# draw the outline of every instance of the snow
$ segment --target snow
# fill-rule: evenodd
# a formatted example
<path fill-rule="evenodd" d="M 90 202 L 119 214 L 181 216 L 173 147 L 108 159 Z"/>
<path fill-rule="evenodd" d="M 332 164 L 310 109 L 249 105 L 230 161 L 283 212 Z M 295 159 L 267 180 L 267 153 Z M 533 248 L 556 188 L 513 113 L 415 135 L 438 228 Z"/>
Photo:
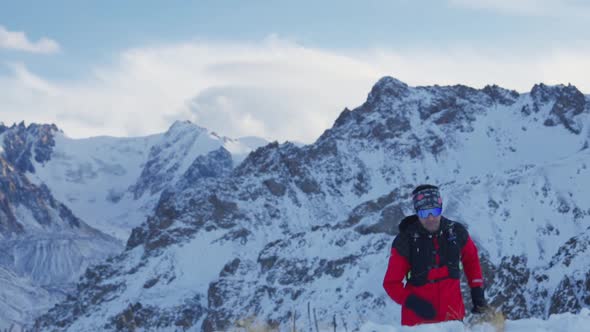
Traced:
<path fill-rule="evenodd" d="M 34 231 L 42 230 L 43 226 L 35 219 L 30 209 L 29 209 L 22 205 L 18 205 L 15 210 L 15 216 L 20 224 L 24 226 L 24 228 L 29 230 Z"/>
<path fill-rule="evenodd" d="M 36 285 L 27 278 L 17 276 L 15 273 L 0 266 L 0 296 L 0 330 L 9 329 L 12 324 L 17 327 L 19 323 L 24 322 L 31 321 L 36 313 L 46 311 L 52 306 L 54 302 L 47 291 Z"/>
<path fill-rule="evenodd" d="M 225 145 L 235 152 L 234 161 L 241 161 L 254 148 L 266 144 L 265 140 L 253 137 L 236 140 L 222 138 L 189 122 L 175 122 L 166 133 L 134 138 L 97 137 L 82 139 L 72 139 L 60 132 L 54 132 L 55 145 L 49 161 L 42 163 L 35 162 L 34 149 L 32 159 L 36 172 L 25 174 L 29 181 L 38 186 L 45 184 L 57 200 L 64 203 L 78 217 L 89 225 L 124 242 L 132 230 L 152 214 L 161 192 L 147 192 L 137 199 L 129 189 L 137 183 L 154 146 L 161 146 L 170 157 L 163 159 L 164 164 L 180 163 L 169 184 L 173 186 L 197 157 Z M 88 266 L 98 262 L 92 257 L 95 252 L 112 252 L 113 248 L 106 248 L 98 233 L 85 227 L 79 235 L 69 231 L 65 225 L 57 224 L 46 227 L 37 221 L 28 205 L 20 204 L 15 207 L 16 220 L 24 226 L 28 236 L 21 241 L 3 242 L 14 259 L 6 273 L 29 276 L 26 280 L 20 277 L 0 278 L 0 296 L 0 328 L 11 326 L 7 322 L 21 323 L 31 321 L 30 315 L 37 315 L 62 298 L 62 294 L 48 294 L 38 285 L 57 287 L 75 282 Z M 188 273 L 178 268 L 177 261 L 198 268 L 194 253 L 179 250 L 179 255 L 169 253 L 151 269 L 151 277 L 165 267 L 175 272 L 177 281 L 162 293 L 152 292 L 160 288 L 144 289 L 143 285 L 149 280 L 149 273 L 127 288 L 129 298 L 139 298 L 144 295 L 154 299 L 154 304 L 159 305 L 162 298 L 176 294 L 175 300 L 186 295 L 186 287 L 197 287 L 196 282 L 203 282 L 198 288 L 205 293 L 209 283 L 203 281 L 204 271 L 210 273 L 210 282 L 217 276 L 214 272 L 225 264 L 225 260 L 216 261 L 211 260 L 199 270 Z M 209 252 L 208 241 L 188 244 L 198 251 Z M 29 300 L 29 293 L 34 292 L 41 298 L 38 303 Z M 129 304 L 121 302 L 120 306 L 113 306 L 108 310 L 122 310 Z M 55 211 L 49 210 L 56 222 L 62 221 Z M 211 252 L 206 257 L 213 258 L 215 253 L 222 252 L 224 248 L 218 246 L 217 252 Z M 2 145 L 3 133 L 0 137 L 0 155 L 4 151 Z M 102 328 L 100 324 L 89 330 Z"/>
<path fill-rule="evenodd" d="M 180 163 L 169 185 L 174 185 L 197 157 L 223 146 L 229 150 L 236 165 L 253 149 L 266 144 L 266 140 L 254 136 L 236 140 L 221 137 L 189 122 L 176 121 L 166 133 L 132 138 L 98 137 L 82 139 L 72 139 L 60 132 L 55 132 L 55 146 L 50 160 L 44 164 L 35 163 L 36 172 L 27 174 L 28 178 L 37 185 L 44 183 L 49 187 L 54 197 L 68 206 L 74 214 L 90 225 L 125 242 L 132 230 L 151 215 L 161 192 L 152 193 L 148 192 L 136 199 L 129 190 L 139 179 L 152 147 L 159 146 L 167 151 L 160 156 L 168 163 Z"/>
<path fill-rule="evenodd" d="M 461 148 L 455 150 L 450 157 L 460 162 L 462 176 L 467 177 L 490 173 L 496 170 L 515 168 L 527 164 L 545 164 L 571 155 L 577 152 L 586 138 L 579 135 L 573 135 L 561 126 L 545 126 L 537 121 L 519 114 L 520 110 L 525 103 L 530 102 L 528 94 L 523 94 L 515 105 L 507 106 L 500 105 L 480 116 L 474 125 L 474 131 L 460 135 Z M 550 136 L 552 139 L 542 139 Z M 542 141 L 542 147 L 538 146 Z"/>
<path fill-rule="evenodd" d="M 536 113 L 527 117 L 521 113 L 521 108 L 532 102 L 530 94 L 521 94 L 514 104 L 509 106 L 496 104 L 488 110 L 477 104 L 468 112 L 478 114 L 472 131 L 451 133 L 443 131 L 444 127 L 423 120 L 415 109 L 403 114 L 410 120 L 411 132 L 399 139 L 398 145 L 412 144 L 411 136 L 428 137 L 430 132 L 445 138 L 444 149 L 438 157 L 429 153 L 419 159 L 409 160 L 400 156 L 379 157 L 378 150 L 360 151 L 351 151 L 363 161 L 371 178 L 371 191 L 361 199 L 372 199 L 404 184 L 436 183 L 441 186 L 446 216 L 468 224 L 472 235 L 482 247 L 487 249 L 494 264 L 505 255 L 526 255 L 530 267 L 541 266 L 547 263 L 553 253 L 568 239 L 582 231 L 586 223 L 572 221 L 571 208 L 587 206 L 582 198 L 590 184 L 590 178 L 582 176 L 590 159 L 590 154 L 580 150 L 587 139 L 587 135 L 574 135 L 561 125 L 547 126 L 543 124 L 544 117 L 550 112 L 551 103 L 546 104 Z M 413 101 L 426 104 L 433 96 L 424 88 L 411 88 L 411 94 L 404 105 L 409 105 Z M 384 178 L 378 173 L 384 165 L 397 170 L 393 179 Z M 392 98 L 383 103 L 393 112 L 398 112 L 402 105 L 399 100 Z M 578 122 L 585 124 L 582 133 L 587 133 L 589 120 L 587 112 L 576 117 Z M 558 213 L 556 206 L 564 202 L 570 207 L 570 215 Z M 345 155 L 349 149 L 343 141 L 337 148 Z M 489 200 L 498 203 L 499 207 L 496 212 L 488 206 Z M 379 122 L 379 112 L 374 112 L 366 117 Z M 559 228 L 559 233 L 543 232 L 548 227 Z M 548 187 L 550 193 L 548 197 L 543 197 L 543 191 Z M 345 200 L 352 202 L 357 197 L 351 196 Z"/>
<path fill-rule="evenodd" d="M 163 255 L 153 260 L 138 272 L 132 282 L 127 284 L 127 288 L 122 298 L 141 300 L 143 304 L 155 305 L 161 308 L 171 307 L 180 303 L 186 298 L 190 298 L 192 294 L 206 293 L 210 283 L 216 280 L 219 272 L 225 263 L 231 259 L 234 255 L 230 246 L 220 244 L 213 241 L 221 232 L 212 232 L 195 238 L 189 242 L 182 245 L 174 245 Z M 146 289 L 142 286 L 152 278 L 162 275 L 163 270 L 169 272 L 174 278 L 174 282 L 166 284 L 163 279 L 160 286 Z"/>
<path fill-rule="evenodd" d="M 216 242 L 215 240 L 224 233 L 219 231 L 200 234 L 189 242 L 179 245 L 172 246 L 166 253 L 151 260 L 146 266 L 142 266 L 134 275 L 132 279 L 120 278 L 113 281 L 126 283 L 125 291 L 105 307 L 100 308 L 100 317 L 108 317 L 122 311 L 130 304 L 140 300 L 143 305 L 152 305 L 163 309 L 172 308 L 187 299 L 197 294 L 207 293 L 209 285 L 217 279 L 219 272 L 228 261 L 238 256 L 239 252 L 226 243 Z M 99 319 L 77 321 L 70 327 L 70 331 L 78 331 L 101 330 L 105 322 Z M 136 265 L 144 253 L 142 247 L 137 247 L 130 252 L 127 268 Z M 147 281 L 159 276 L 158 287 L 143 288 Z M 170 280 L 165 280 L 162 276 L 163 272 Z"/>
<path fill-rule="evenodd" d="M 56 133 L 54 151 L 50 161 L 42 165 L 36 164 L 36 173 L 27 175 L 30 180 L 37 184 L 45 183 L 50 189 L 55 198 L 68 206 L 82 220 L 106 233 L 124 240 L 133 225 L 128 225 L 127 220 L 138 219 L 142 221 L 146 214 L 152 211 L 141 211 L 141 207 L 145 202 L 126 199 L 120 204 L 114 204 L 108 198 L 109 194 L 122 196 L 138 177 L 141 171 L 141 165 L 145 162 L 149 148 L 158 139 L 158 135 L 139 138 L 123 138 L 99 137 L 84 139 L 71 139 L 60 133 Z"/>
<path fill-rule="evenodd" d="M 548 320 L 543 320 L 535 318 L 518 320 L 506 320 L 504 332 L 529 332 L 533 331 L 537 332 L 590 331 L 590 310 L 585 308 L 578 314 L 567 313 L 550 316 Z M 429 324 L 412 327 L 406 327 L 391 325 L 384 325 L 371 322 L 367 322 L 360 328 L 360 332 L 403 332 L 407 331 L 420 332 L 454 332 L 458 331 L 469 332 L 497 332 L 496 328 L 490 324 L 484 324 L 473 326 L 467 326 L 460 322 L 447 322 L 436 324 Z M 332 331 L 333 330 L 327 329 L 324 331 Z"/>
<path fill-rule="evenodd" d="M 187 290 L 196 294 L 200 293 L 202 294 L 207 292 L 209 285 L 217 279 L 218 274 L 226 263 L 236 256 L 233 252 L 232 247 L 226 244 L 213 241 L 212 240 L 222 235 L 222 232 L 214 232 L 206 234 L 206 238 L 198 236 L 189 242 L 182 245 L 175 245 L 169 252 L 174 258 L 174 265 L 176 269 L 176 281 L 172 283 L 170 288 L 164 287 L 159 290 L 161 297 L 165 294 L 168 301 L 168 305 L 174 305 L 180 302 L 179 300 L 186 297 Z M 165 307 L 165 304 L 155 302 L 161 307 Z M 199 274 L 199 278 L 194 277 Z"/>
<path fill-rule="evenodd" d="M 578 218 L 571 212 L 576 207 L 587 209 L 586 197 L 590 183 L 586 164 L 590 164 L 590 151 L 579 151 L 587 137 L 570 133 L 561 125 L 549 127 L 534 117 L 548 113 L 547 106 L 536 115 L 525 117 L 520 112 L 521 106 L 531 102 L 529 94 L 522 94 L 511 107 L 498 105 L 488 111 L 479 106 L 467 110 L 476 116 L 472 131 L 462 132 L 423 120 L 415 108 L 407 111 L 412 130 L 401 135 L 390 150 L 376 142 L 342 140 L 338 142 L 338 157 L 343 169 L 332 170 L 329 155 L 325 164 L 309 165 L 310 178 L 318 182 L 323 190 L 321 194 L 305 194 L 295 185 L 290 185 L 288 194 L 280 197 L 251 196 L 247 188 L 264 189 L 259 178 L 245 176 L 235 194 L 218 187 L 215 194 L 225 195 L 238 206 L 240 213 L 246 215 L 239 225 L 252 233 L 245 244 L 217 240 L 224 233 L 199 231 L 187 241 L 169 246 L 156 255 L 141 258 L 138 246 L 124 268 L 140 267 L 131 276 L 121 272 L 107 282 L 126 284 L 125 290 L 106 303 L 95 307 L 71 326 L 72 331 L 100 329 L 104 321 L 136 302 L 169 309 L 201 293 L 206 306 L 209 285 L 218 279 L 221 268 L 237 256 L 248 270 L 236 278 L 235 297 L 228 298 L 228 309 L 245 310 L 238 301 L 250 301 L 256 287 L 272 286 L 279 293 L 301 287 L 301 297 L 285 296 L 278 305 L 270 296 L 261 295 L 259 315 L 266 318 L 278 318 L 291 308 L 305 309 L 305 303 L 312 303 L 319 311 L 340 313 L 351 323 L 367 321 L 360 331 L 489 331 L 485 325 L 467 330 L 459 321 L 410 329 L 386 323 L 399 321 L 399 306 L 388 298 L 381 285 L 387 262 L 392 236 L 383 233 L 362 235 L 350 228 L 336 228 L 325 231 L 311 231 L 312 226 L 333 225 L 346 221 L 355 206 L 388 194 L 397 188 L 403 196 L 410 185 L 427 182 L 441 185 L 446 217 L 468 224 L 471 235 L 495 265 L 506 257 L 522 255 L 527 258 L 526 268 L 544 270 L 561 245 L 587 228 L 589 215 Z M 332 262 L 350 256 L 358 257 L 358 261 L 343 267 L 342 275 L 321 273 L 311 282 L 281 284 L 273 274 L 285 271 L 261 272 L 256 260 L 262 248 L 271 241 L 283 241 L 274 254 L 292 267 L 314 273 L 322 260 Z M 195 141 L 187 140 L 190 153 L 179 153 L 176 147 L 168 145 L 174 155 L 182 155 L 182 171 L 199 154 L 223 145 L 238 160 L 248 149 L 249 140 L 241 141 L 222 138 L 213 133 L 201 132 Z M 586 308 L 580 315 L 555 315 L 544 321 L 532 319 L 506 322 L 506 331 L 562 331 L 564 327 L 582 331 L 590 322 L 589 312 Z M 433 134 L 446 139 L 443 150 L 438 154 L 425 153 L 414 158 L 393 153 L 398 146 L 411 146 L 417 137 L 429 137 Z M 576 276 L 589 265 L 589 255 L 575 256 L 568 270 L 559 265 L 546 271 L 549 279 L 545 284 L 550 297 L 563 275 Z M 340 172 L 353 178 L 361 172 L 368 177 L 368 191 L 360 196 L 353 192 L 354 182 L 333 173 Z M 424 89 L 412 89 L 410 100 L 427 102 L 434 97 Z M 380 220 L 382 209 L 373 214 L 369 211 L 361 222 L 370 225 Z M 199 208 L 176 200 L 179 210 L 194 214 Z M 343 181 L 332 194 L 327 186 L 333 177 Z M 388 112 L 397 112 L 399 103 L 393 99 L 385 104 Z M 411 214 L 408 204 L 396 196 L 396 206 Z M 366 117 L 374 121 L 382 121 L 381 114 L 373 112 Z M 189 200 L 194 187 L 177 195 Z M 270 209 L 276 209 L 281 218 L 273 219 L 268 217 Z M 147 281 L 160 279 L 153 287 L 144 288 Z M 174 128 L 181 131 L 191 127 L 182 125 Z M 581 114 L 583 122 L 588 123 L 587 114 Z M 558 211 L 564 203 L 569 211 Z M 167 144 L 157 139 L 154 144 Z M 174 230 L 180 220 L 169 228 Z"/>
<path fill-rule="evenodd" d="M 242 137 L 236 140 L 226 138 L 224 142 L 224 146 L 231 154 L 234 162 L 234 166 L 240 164 L 247 156 L 251 151 L 255 150 L 260 147 L 267 145 L 269 142 L 262 138 L 250 136 L 248 137 Z"/>

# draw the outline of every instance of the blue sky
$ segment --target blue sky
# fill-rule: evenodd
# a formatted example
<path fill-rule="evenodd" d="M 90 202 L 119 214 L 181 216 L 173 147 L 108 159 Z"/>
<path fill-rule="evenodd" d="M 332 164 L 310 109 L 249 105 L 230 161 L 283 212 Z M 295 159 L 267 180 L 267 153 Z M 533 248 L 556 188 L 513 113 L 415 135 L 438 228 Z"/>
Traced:
<path fill-rule="evenodd" d="M 477 87 L 495 83 L 524 93 L 537 82 L 575 84 L 585 93 L 590 92 L 590 32 L 586 22 L 590 21 L 590 3 L 573 0 L 450 0 L 428 1 L 393 0 L 387 1 L 289 1 L 109 1 L 24 1 L 3 3 L 0 13 L 0 92 L 0 121 L 54 122 L 70 136 L 81 137 L 97 135 L 134 136 L 163 131 L 175 120 L 187 119 L 228 136 L 258 135 L 270 139 L 312 141 L 330 126 L 344 107 L 354 108 L 363 102 L 372 84 L 385 75 L 394 76 L 412 85 L 461 83 Z"/>

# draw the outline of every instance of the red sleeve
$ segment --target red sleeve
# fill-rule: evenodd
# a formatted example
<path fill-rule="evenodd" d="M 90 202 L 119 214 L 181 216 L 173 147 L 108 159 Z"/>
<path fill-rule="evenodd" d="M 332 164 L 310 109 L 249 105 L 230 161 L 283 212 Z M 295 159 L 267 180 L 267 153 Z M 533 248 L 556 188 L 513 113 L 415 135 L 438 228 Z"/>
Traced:
<path fill-rule="evenodd" d="M 395 248 L 392 248 L 388 266 L 383 282 L 383 286 L 388 295 L 396 302 L 401 305 L 404 304 L 410 292 L 404 288 L 403 280 L 410 268 L 408 260 L 399 254 Z"/>
<path fill-rule="evenodd" d="M 461 253 L 462 258 L 462 262 L 469 286 L 472 288 L 474 287 L 483 286 L 483 279 L 481 267 L 479 259 L 477 247 L 475 245 L 470 236 L 469 236 L 466 243 L 463 247 Z"/>

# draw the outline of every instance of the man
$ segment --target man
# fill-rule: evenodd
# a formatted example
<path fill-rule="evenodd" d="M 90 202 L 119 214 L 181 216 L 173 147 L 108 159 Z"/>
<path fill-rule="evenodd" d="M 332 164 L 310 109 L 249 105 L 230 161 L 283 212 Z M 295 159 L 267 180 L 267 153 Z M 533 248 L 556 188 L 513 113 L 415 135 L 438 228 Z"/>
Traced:
<path fill-rule="evenodd" d="M 463 266 L 470 287 L 474 313 L 483 313 L 487 308 L 483 288 L 483 279 L 477 249 L 465 227 L 461 224 L 450 220 L 442 216 L 442 200 L 438 187 L 431 185 L 421 185 L 413 190 L 413 204 L 416 214 L 403 219 L 399 226 L 400 233 L 396 236 L 391 249 L 391 254 L 383 285 L 388 295 L 396 302 L 402 305 L 402 325 L 413 325 L 451 320 L 462 320 L 466 314 L 460 288 L 460 271 Z M 401 283 L 406 279 L 406 284 Z"/>

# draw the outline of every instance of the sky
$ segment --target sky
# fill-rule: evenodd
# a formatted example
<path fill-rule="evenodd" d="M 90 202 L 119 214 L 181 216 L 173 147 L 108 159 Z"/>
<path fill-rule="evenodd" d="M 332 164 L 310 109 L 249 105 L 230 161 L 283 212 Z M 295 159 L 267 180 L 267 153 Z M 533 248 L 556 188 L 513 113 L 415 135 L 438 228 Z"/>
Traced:
<path fill-rule="evenodd" d="M 0 121 L 8 125 L 17 122 L 54 123 L 70 137 L 113 136 L 142 136 L 165 131 L 175 120 L 188 120 L 228 137 L 258 136 L 271 140 L 311 143 L 330 127 L 344 108 L 354 109 L 364 102 L 372 86 L 383 76 L 392 76 L 412 86 L 462 84 L 478 88 L 493 84 L 527 93 L 535 83 L 574 84 L 585 94 L 590 94 L 590 29 L 586 28 L 590 17 L 590 2 L 581 0 L 432 0 L 302 1 L 101 1 L 1 1 L 0 22 Z"/>

